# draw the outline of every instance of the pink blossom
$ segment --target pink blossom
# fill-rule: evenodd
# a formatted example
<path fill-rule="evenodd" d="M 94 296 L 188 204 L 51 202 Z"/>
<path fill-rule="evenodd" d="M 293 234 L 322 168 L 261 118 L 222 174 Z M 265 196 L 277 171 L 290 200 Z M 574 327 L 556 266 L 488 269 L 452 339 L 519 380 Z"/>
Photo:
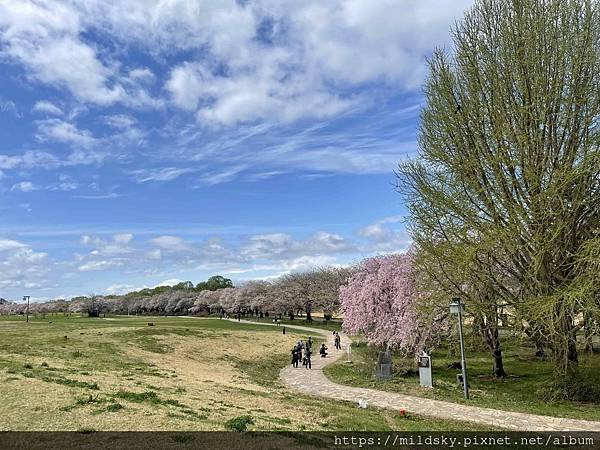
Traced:
<path fill-rule="evenodd" d="M 415 353 L 422 349 L 431 331 L 427 318 L 421 317 L 416 307 L 418 296 L 416 289 L 416 276 L 412 255 L 408 253 L 379 256 L 363 260 L 346 285 L 340 288 L 340 302 L 344 317 L 343 330 L 351 334 L 363 334 L 368 343 L 374 345 L 385 345 L 410 353 Z"/>

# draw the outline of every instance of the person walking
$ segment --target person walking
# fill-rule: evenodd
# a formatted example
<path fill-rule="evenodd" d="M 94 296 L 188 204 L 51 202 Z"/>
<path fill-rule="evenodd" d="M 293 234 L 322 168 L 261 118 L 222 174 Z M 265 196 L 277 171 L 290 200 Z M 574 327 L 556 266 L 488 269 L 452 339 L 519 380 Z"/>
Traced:
<path fill-rule="evenodd" d="M 306 345 L 307 349 L 312 349 L 312 339 L 313 338 L 309 337 L 307 342 Z"/>
<path fill-rule="evenodd" d="M 311 353 L 312 353 L 310 348 L 307 348 L 305 351 L 305 359 L 306 363 L 305 365 L 307 369 L 311 369 L 312 368 L 311 361 Z"/>
<path fill-rule="evenodd" d="M 336 333 L 335 340 L 335 345 L 336 349 L 341 350 L 341 338 L 339 334 L 340 333 Z"/>
<path fill-rule="evenodd" d="M 294 368 L 297 368 L 298 366 L 299 357 L 298 354 L 298 347 L 296 346 L 294 346 L 292 350 L 292 364 Z"/>

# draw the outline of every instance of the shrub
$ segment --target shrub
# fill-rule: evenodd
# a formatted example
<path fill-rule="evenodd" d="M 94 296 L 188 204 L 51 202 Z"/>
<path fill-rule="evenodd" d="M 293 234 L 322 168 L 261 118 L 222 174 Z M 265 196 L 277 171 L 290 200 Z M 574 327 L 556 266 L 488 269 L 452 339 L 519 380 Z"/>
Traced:
<path fill-rule="evenodd" d="M 600 403 L 600 387 L 595 380 L 585 377 L 580 374 L 576 376 L 568 378 L 559 378 L 550 382 L 543 384 L 537 392 L 544 400 L 552 402 L 564 400 L 593 403 Z"/>
<path fill-rule="evenodd" d="M 94 403 L 99 403 L 103 402 L 100 400 L 98 395 L 94 396 L 90 394 L 88 397 L 82 398 L 76 400 L 76 405 L 84 405 Z"/>
<path fill-rule="evenodd" d="M 237 431 L 241 432 L 247 430 L 248 425 L 254 424 L 254 421 L 252 417 L 248 415 L 243 415 L 231 419 L 225 422 L 225 428 L 229 430 Z"/>
<path fill-rule="evenodd" d="M 124 408 L 121 404 L 117 403 L 114 403 L 107 406 L 106 409 L 107 412 L 117 412 L 123 409 Z"/>
<path fill-rule="evenodd" d="M 161 400 L 156 393 L 152 391 L 148 391 L 139 393 L 127 391 L 119 391 L 115 396 L 122 399 L 133 402 L 138 403 L 146 402 L 158 404 L 161 403 Z"/>

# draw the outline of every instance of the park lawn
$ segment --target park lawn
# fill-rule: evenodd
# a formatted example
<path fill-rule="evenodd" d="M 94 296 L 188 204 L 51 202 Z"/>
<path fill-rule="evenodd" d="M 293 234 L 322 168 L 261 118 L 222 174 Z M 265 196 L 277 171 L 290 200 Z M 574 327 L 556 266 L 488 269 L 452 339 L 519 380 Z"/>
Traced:
<path fill-rule="evenodd" d="M 351 430 L 360 431 L 405 430 L 482 430 L 480 425 L 419 417 L 402 418 L 396 411 L 357 408 L 354 404 L 321 399 L 289 392 L 279 381 L 279 370 L 289 363 L 291 344 L 306 336 L 289 329 L 284 336 L 279 328 L 211 319 L 168 317 L 112 317 L 91 319 L 75 316 L 49 315 L 44 318 L 31 316 L 29 325 L 20 317 L 0 317 L 0 409 L 0 431 L 95 430 L 160 430 L 167 431 L 224 430 L 226 421 L 248 414 L 253 419 L 252 430 L 311 431 Z"/>
<path fill-rule="evenodd" d="M 460 355 L 449 356 L 448 348 L 440 348 L 432 354 L 434 389 L 419 387 L 418 369 L 413 357 L 403 358 L 397 355 L 393 355 L 394 375 L 390 380 L 378 380 L 373 376 L 379 349 L 367 345 L 362 341 L 355 341 L 352 345 L 352 363 L 347 363 L 342 360 L 324 369 L 327 378 L 338 383 L 352 386 L 365 387 L 458 403 L 504 410 L 523 412 L 543 415 L 600 421 L 600 408 L 598 404 L 563 401 L 550 402 L 543 397 L 545 388 L 552 378 L 553 370 L 552 362 L 535 357 L 533 348 L 520 345 L 515 339 L 509 339 L 504 346 L 504 367 L 509 377 L 502 379 L 495 379 L 490 376 L 492 369 L 492 360 L 488 353 L 482 350 L 467 349 L 467 363 L 470 391 L 470 400 L 464 400 L 462 387 L 456 382 L 456 375 L 461 371 L 447 367 L 450 362 L 460 362 Z M 580 367 L 590 382 L 600 385 L 600 354 L 582 354 L 580 356 Z"/>
<path fill-rule="evenodd" d="M 299 316 L 292 320 L 286 317 L 279 319 L 280 326 L 286 326 L 291 325 L 315 328 L 322 330 L 337 331 L 341 331 L 342 325 L 342 321 L 339 319 L 333 319 L 328 321 L 324 320 L 321 316 L 315 315 L 312 321 L 308 322 L 305 317 Z M 263 318 L 247 316 L 247 317 L 241 319 L 254 322 L 260 322 L 268 324 L 273 324 L 274 317 L 261 317 Z"/>

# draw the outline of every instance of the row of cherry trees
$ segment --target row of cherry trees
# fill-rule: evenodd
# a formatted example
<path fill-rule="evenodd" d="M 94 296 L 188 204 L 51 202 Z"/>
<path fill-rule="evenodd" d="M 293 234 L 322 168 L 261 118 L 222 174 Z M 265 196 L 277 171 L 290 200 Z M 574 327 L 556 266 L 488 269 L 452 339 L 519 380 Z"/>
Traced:
<path fill-rule="evenodd" d="M 77 297 L 69 301 L 59 300 L 41 303 L 30 303 L 30 313 L 35 314 L 61 313 L 126 314 L 193 315 L 224 314 L 234 314 L 258 316 L 269 315 L 285 316 L 291 318 L 302 316 L 310 321 L 314 310 L 322 311 L 327 315 L 331 315 L 339 309 L 338 289 L 348 278 L 351 269 L 332 267 L 324 267 L 300 273 L 286 274 L 272 281 L 250 281 L 237 287 L 224 287 L 211 290 L 198 290 L 191 284 L 169 289 L 157 289 L 156 293 L 136 292 L 121 296 L 99 296 Z M 26 308 L 25 304 L 5 303 L 0 305 L 0 314 L 23 314 Z"/>
<path fill-rule="evenodd" d="M 419 285 L 412 252 L 367 258 L 351 268 L 323 267 L 304 272 L 286 274 L 272 281 L 258 280 L 250 281 L 235 287 L 230 283 L 221 283 L 213 289 L 197 290 L 191 282 L 168 288 L 158 288 L 151 292 L 139 291 L 120 296 L 92 296 L 30 304 L 30 314 L 54 313 L 156 315 L 209 315 L 274 316 L 292 319 L 302 317 L 311 322 L 313 311 L 322 311 L 327 318 L 341 311 L 344 317 L 343 329 L 351 334 L 362 334 L 370 344 L 386 346 L 409 353 L 415 353 L 432 344 L 447 332 L 447 322 L 444 310 L 428 309 L 427 305 L 436 304 L 428 301 Z M 0 305 L 0 314 L 19 314 L 25 312 L 25 304 L 5 303 Z"/>

